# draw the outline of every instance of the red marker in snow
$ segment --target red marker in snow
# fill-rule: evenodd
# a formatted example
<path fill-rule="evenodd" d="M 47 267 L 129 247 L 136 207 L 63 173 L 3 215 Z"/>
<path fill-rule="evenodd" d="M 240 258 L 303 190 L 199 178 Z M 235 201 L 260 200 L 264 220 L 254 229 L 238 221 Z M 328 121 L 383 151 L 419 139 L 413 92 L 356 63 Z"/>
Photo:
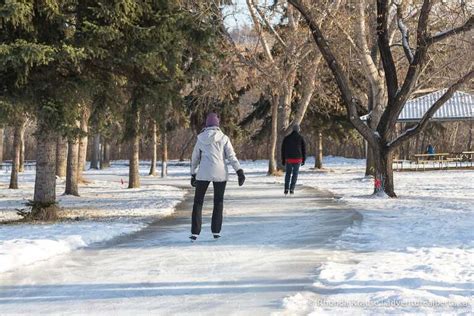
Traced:
<path fill-rule="evenodd" d="M 380 189 L 382 184 L 381 180 L 376 178 L 375 181 L 375 187 L 376 189 Z"/>

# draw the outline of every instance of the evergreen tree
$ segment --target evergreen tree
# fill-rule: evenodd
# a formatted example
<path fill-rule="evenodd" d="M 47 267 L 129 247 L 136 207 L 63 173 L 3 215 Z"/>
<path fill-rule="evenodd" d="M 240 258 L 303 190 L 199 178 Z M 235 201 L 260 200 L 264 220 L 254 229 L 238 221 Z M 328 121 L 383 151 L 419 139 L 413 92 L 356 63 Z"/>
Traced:
<path fill-rule="evenodd" d="M 0 16 L 2 20 L 0 26 L 0 98 L 5 102 L 1 104 L 17 104 L 21 99 L 29 107 L 25 110 L 37 119 L 37 154 L 35 187 L 34 196 L 31 204 L 33 208 L 30 216 L 35 219 L 52 219 L 56 217 L 55 171 L 56 136 L 74 109 L 72 105 L 70 95 L 75 89 L 79 64 L 86 56 L 84 49 L 73 46 L 75 16 L 70 10 L 74 2 L 65 0 L 50 1 L 5 1 L 0 4 Z"/>
<path fill-rule="evenodd" d="M 181 89 L 197 74 L 212 66 L 213 39 L 217 33 L 217 29 L 213 27 L 211 17 L 204 14 L 196 14 L 174 1 L 113 1 L 105 3 L 97 3 L 93 1 L 85 1 L 81 5 L 81 16 L 89 18 L 81 24 L 80 37 L 91 52 L 94 57 L 91 63 L 92 68 L 110 72 L 117 78 L 118 88 L 123 90 L 126 97 L 120 111 L 124 114 L 125 127 L 124 140 L 130 143 L 130 159 L 129 188 L 139 187 L 138 164 L 139 141 L 141 134 L 141 115 L 148 106 L 162 108 L 154 113 L 170 113 L 166 110 L 172 104 L 181 102 Z M 167 117 L 157 117 L 160 126 L 166 125 Z"/>

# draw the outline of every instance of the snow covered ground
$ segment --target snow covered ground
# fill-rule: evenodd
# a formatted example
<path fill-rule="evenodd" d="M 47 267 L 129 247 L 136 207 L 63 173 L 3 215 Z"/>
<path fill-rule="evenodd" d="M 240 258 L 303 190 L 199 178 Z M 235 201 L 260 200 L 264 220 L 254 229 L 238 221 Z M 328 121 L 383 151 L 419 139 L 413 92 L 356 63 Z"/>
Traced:
<path fill-rule="evenodd" d="M 313 290 L 287 296 L 283 303 L 286 312 L 292 315 L 319 315 L 330 314 L 353 315 L 355 310 L 364 314 L 375 315 L 382 313 L 421 313 L 472 314 L 474 306 L 473 295 L 474 279 L 474 170 L 439 170 L 419 172 L 413 171 L 395 173 L 397 199 L 372 197 L 373 179 L 364 176 L 365 160 L 339 157 L 324 157 L 324 171 L 310 170 L 315 161 L 311 157 L 301 169 L 299 184 L 330 191 L 337 195 L 337 200 L 362 214 L 363 220 L 347 229 L 341 236 L 332 240 L 329 246 L 334 249 L 329 255 L 326 262 L 318 266 Z M 244 165 L 248 172 L 264 173 L 267 167 L 267 161 L 254 161 Z M 260 181 L 283 182 L 283 178 L 264 177 Z M 313 249 L 326 256 L 326 249 Z"/>
<path fill-rule="evenodd" d="M 79 275 L 69 276 L 71 266 L 60 272 L 62 285 L 54 289 L 46 288 L 55 300 L 65 291 L 82 293 L 89 287 L 98 295 L 105 293 L 123 293 L 122 285 L 107 285 L 107 276 L 114 277 L 120 273 L 126 291 L 160 297 L 163 302 L 150 302 L 155 298 L 147 296 L 134 301 L 148 308 L 140 311 L 152 311 L 151 306 L 161 305 L 168 314 L 173 308 L 186 307 L 185 311 L 206 314 L 240 312 L 232 308 L 241 307 L 247 312 L 253 312 L 233 299 L 250 299 L 242 293 L 217 304 L 221 288 L 231 291 L 231 286 L 262 287 L 252 298 L 252 303 L 269 298 L 263 294 L 273 285 L 270 281 L 253 282 L 278 261 L 286 269 L 271 271 L 269 278 L 295 273 L 285 258 L 303 261 L 313 285 L 302 289 L 288 285 L 288 280 L 275 279 L 275 291 L 287 291 L 283 300 L 270 303 L 275 314 L 288 315 L 346 315 L 414 314 L 472 315 L 473 310 L 474 258 L 474 170 L 451 170 L 395 173 L 397 199 L 371 197 L 373 180 L 364 177 L 364 161 L 337 157 L 325 157 L 325 172 L 316 172 L 310 169 L 314 162 L 310 159 L 301 171 L 299 183 L 332 192 L 338 196 L 334 201 L 342 209 L 354 209 L 363 215 L 363 219 L 323 244 L 298 244 L 298 248 L 276 246 L 268 243 L 272 235 L 261 236 L 261 243 L 257 245 L 251 236 L 241 235 L 235 240 L 224 241 L 215 246 L 207 242 L 192 249 L 175 242 L 175 238 L 186 238 L 187 231 L 178 231 L 159 237 L 153 246 L 130 247 L 137 259 L 137 271 L 133 273 L 134 265 L 118 267 L 118 263 L 127 262 L 130 255 L 115 248 L 92 254 L 93 260 L 104 260 L 104 265 L 117 265 L 118 271 L 110 271 L 106 268 L 91 267 L 89 284 L 83 288 L 70 285 L 82 283 Z M 144 187 L 137 192 L 145 202 L 140 203 L 132 191 L 122 188 L 121 179 L 126 180 L 126 165 L 117 166 L 104 172 L 94 171 L 87 172 L 87 178 L 96 181 L 80 191 L 84 198 L 62 198 L 61 204 L 71 209 L 70 217 L 102 216 L 98 221 L 86 220 L 28 227 L 0 226 L 0 267 L 4 261 L 2 255 L 12 255 L 20 236 L 30 244 L 42 239 L 73 244 L 64 251 L 106 238 L 142 228 L 151 216 L 168 213 L 184 194 L 182 190 L 160 185 L 152 178 L 142 177 Z M 6 179 L 2 176 L 0 191 L 0 219 L 13 218 L 11 209 L 22 206 L 17 200 L 31 198 L 32 179 L 22 179 L 28 183 L 24 190 L 15 191 L 15 197 L 5 187 Z M 267 161 L 243 162 L 250 184 L 282 183 L 282 177 L 266 177 Z M 247 220 L 258 218 L 251 212 L 249 199 L 249 209 L 239 210 L 233 206 L 225 211 L 236 215 L 236 223 L 228 222 L 229 231 L 256 228 Z M 170 166 L 170 178 L 181 184 L 188 185 L 187 165 Z M 282 206 L 263 199 L 257 214 Z M 79 251 L 74 259 L 66 259 L 72 267 L 79 265 L 83 253 Z M 119 307 L 124 313 L 136 311 L 121 299 Z M 166 283 L 141 284 L 135 280 L 156 279 Z M 39 298 L 45 311 L 55 311 L 54 306 L 44 307 L 48 300 Z M 92 279 L 103 277 L 104 284 L 93 285 Z M 36 297 L 41 287 L 32 287 L 30 296 Z M 290 215 L 287 228 L 289 235 L 293 228 Z M 282 212 L 271 221 L 287 217 Z M 84 292 L 84 302 L 94 298 Z M 252 277 L 242 284 L 238 277 Z M 28 293 L 19 285 L 20 296 Z M 206 262 L 211 258 L 217 262 L 211 266 Z M 180 285 L 174 283 L 176 279 L 188 282 Z M 94 306 L 104 308 L 101 302 L 95 301 Z M 33 281 L 27 278 L 21 281 L 27 285 Z M 303 229 L 309 230 L 317 223 L 312 223 Z M 36 270 L 24 267 L 26 274 Z M 74 306 L 80 309 L 80 302 L 74 300 Z M 169 291 L 179 296 L 166 297 Z M 262 193 L 246 191 L 249 196 Z M 156 250 L 161 259 L 155 262 Z M 297 231 L 308 238 L 308 232 Z M 21 251 L 15 255 L 21 261 Z M 14 310 L 14 305 L 8 305 L 10 311 Z M 44 278 L 43 283 L 54 282 Z M 57 245 L 49 248 L 62 249 Z M 251 260 L 256 256 L 262 260 Z M 108 259 L 101 259 L 104 253 Z"/>
<path fill-rule="evenodd" d="M 332 241 L 334 249 L 327 261 L 319 267 L 312 292 L 298 293 L 285 298 L 284 306 L 292 314 L 328 314 L 353 315 L 355 310 L 363 311 L 367 314 L 414 312 L 427 313 L 431 312 L 456 314 L 461 313 L 470 314 L 473 310 L 474 263 L 474 171 L 459 170 L 394 173 L 398 199 L 375 198 L 370 195 L 373 187 L 373 180 L 364 177 L 364 161 L 334 157 L 325 157 L 327 172 L 317 173 L 309 172 L 303 168 L 299 183 L 329 190 L 342 197 L 341 201 L 363 214 L 363 221 L 349 228 L 339 237 Z M 312 167 L 313 161 L 307 161 Z"/>
<path fill-rule="evenodd" d="M 122 164 L 118 164 L 107 170 L 90 170 L 85 172 L 85 178 L 91 182 L 80 187 L 80 197 L 59 195 L 64 191 L 64 180 L 58 180 L 57 189 L 59 205 L 63 208 L 61 215 L 65 221 L 52 224 L 30 224 L 0 225 L 0 273 L 50 258 L 86 246 L 113 238 L 119 235 L 128 234 L 142 229 L 152 221 L 158 218 L 172 213 L 176 204 L 180 202 L 184 196 L 185 191 L 174 187 L 154 184 L 155 179 L 151 177 L 142 177 L 142 187 L 138 189 L 127 189 L 126 176 L 126 167 Z M 2 174 L 0 185 L 0 221 L 19 219 L 15 209 L 24 209 L 24 203 L 31 198 L 34 186 L 34 170 L 28 170 L 20 175 L 19 182 L 21 188 L 17 190 L 8 189 L 8 176 Z M 146 175 L 147 167 L 143 166 L 141 174 Z"/>

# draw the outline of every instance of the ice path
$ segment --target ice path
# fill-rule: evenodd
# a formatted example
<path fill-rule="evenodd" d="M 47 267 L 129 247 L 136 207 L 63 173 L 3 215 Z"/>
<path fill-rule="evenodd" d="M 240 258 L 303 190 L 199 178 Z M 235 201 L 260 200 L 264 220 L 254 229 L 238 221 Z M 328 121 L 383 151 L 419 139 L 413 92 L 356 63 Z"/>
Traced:
<path fill-rule="evenodd" d="M 300 188 L 294 197 L 283 197 L 281 185 L 258 182 L 251 178 L 242 188 L 230 182 L 226 193 L 224 222 L 221 240 L 213 241 L 210 231 L 210 216 L 212 208 L 212 196 L 209 191 L 204 208 L 203 229 L 199 240 L 195 243 L 188 242 L 192 194 L 181 204 L 174 215 L 154 223 L 140 232 L 87 248 L 0 276 L 0 314 L 56 313 L 61 314 L 138 314 L 168 315 L 175 314 L 219 314 L 266 315 L 281 308 L 283 298 L 296 292 L 311 290 L 318 263 L 324 262 L 328 239 L 338 236 L 345 228 L 352 224 L 358 213 L 346 209 L 327 193 L 307 188 Z M 183 180 L 168 180 L 168 184 L 183 185 Z"/>

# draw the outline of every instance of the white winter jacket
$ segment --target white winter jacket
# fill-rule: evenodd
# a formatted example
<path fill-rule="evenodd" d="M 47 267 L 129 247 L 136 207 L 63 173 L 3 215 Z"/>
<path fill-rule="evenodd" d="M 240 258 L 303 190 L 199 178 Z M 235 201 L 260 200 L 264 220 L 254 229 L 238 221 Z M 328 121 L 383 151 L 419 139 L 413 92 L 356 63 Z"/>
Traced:
<path fill-rule="evenodd" d="M 240 164 L 237 158 L 232 145 L 228 137 L 217 127 L 207 127 L 198 135 L 198 139 L 192 154 L 191 169 L 191 174 L 196 174 L 196 180 L 222 182 L 228 180 L 228 169 L 226 159 L 229 161 L 235 171 L 241 169 Z"/>

